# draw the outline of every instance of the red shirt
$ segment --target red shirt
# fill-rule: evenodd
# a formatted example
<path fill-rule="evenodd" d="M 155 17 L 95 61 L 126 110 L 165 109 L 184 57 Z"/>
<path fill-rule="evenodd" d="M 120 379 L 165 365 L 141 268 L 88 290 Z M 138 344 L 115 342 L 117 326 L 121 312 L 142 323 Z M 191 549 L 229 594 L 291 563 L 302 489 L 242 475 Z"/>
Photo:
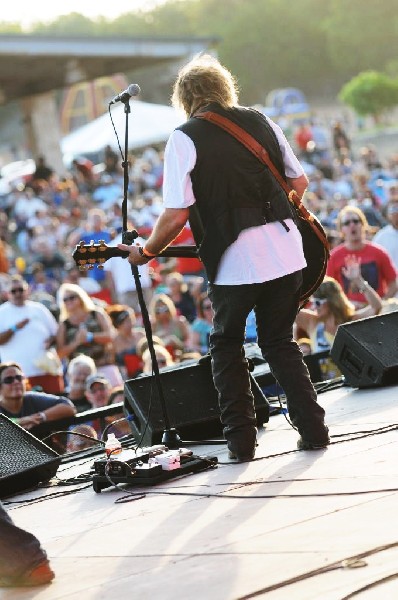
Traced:
<path fill-rule="evenodd" d="M 362 276 L 378 293 L 381 297 L 385 296 L 388 284 L 396 279 L 397 275 L 395 268 L 387 252 L 380 246 L 371 242 L 365 242 L 363 248 L 356 251 L 348 250 L 343 243 L 332 250 L 327 269 L 326 274 L 339 282 L 347 296 L 351 300 L 357 302 L 367 303 L 365 296 L 358 292 L 351 291 L 351 282 L 343 276 L 342 269 L 345 265 L 345 258 L 351 254 L 361 260 L 361 272 Z"/>
<path fill-rule="evenodd" d="M 187 258 L 179 257 L 175 260 L 177 261 L 175 270 L 184 275 L 184 274 L 189 273 L 189 274 L 196 273 L 200 274 L 204 268 L 202 263 L 199 259 L 193 258 Z M 173 245 L 195 245 L 195 243 L 191 229 L 188 227 L 184 227 L 184 228 L 175 240 L 174 239 Z"/>
<path fill-rule="evenodd" d="M 295 141 L 298 147 L 302 150 L 306 150 L 308 142 L 312 141 L 313 137 L 311 129 L 308 127 L 303 127 L 298 129 L 294 137 L 295 137 Z"/>

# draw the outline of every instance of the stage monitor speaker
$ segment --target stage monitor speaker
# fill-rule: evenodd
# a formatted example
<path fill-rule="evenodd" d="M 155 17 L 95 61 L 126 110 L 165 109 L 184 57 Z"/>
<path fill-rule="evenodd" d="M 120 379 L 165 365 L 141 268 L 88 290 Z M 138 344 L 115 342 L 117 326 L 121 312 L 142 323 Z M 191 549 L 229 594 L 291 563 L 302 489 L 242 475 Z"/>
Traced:
<path fill-rule="evenodd" d="M 331 351 L 331 357 L 343 374 L 348 385 L 359 388 L 398 384 L 398 311 L 384 314 L 339 325 Z"/>
<path fill-rule="evenodd" d="M 61 461 L 61 457 L 49 447 L 4 415 L 0 415 L 0 498 L 4 498 L 19 492 L 30 489 L 41 482 L 47 481 L 55 475 Z"/>
<path fill-rule="evenodd" d="M 160 372 L 160 381 L 165 401 L 170 426 L 176 428 L 182 440 L 203 440 L 222 435 L 217 393 L 214 386 L 211 370 L 210 360 L 200 361 L 187 361 L 175 366 L 164 369 Z M 157 386 L 153 375 L 140 375 L 135 378 L 125 382 L 125 398 L 124 409 L 126 413 L 132 415 L 133 419 L 130 424 L 135 439 L 146 445 L 150 445 L 160 443 L 165 429 L 165 424 Z M 269 421 L 269 406 L 268 402 L 254 378 L 250 375 L 258 427 Z"/>

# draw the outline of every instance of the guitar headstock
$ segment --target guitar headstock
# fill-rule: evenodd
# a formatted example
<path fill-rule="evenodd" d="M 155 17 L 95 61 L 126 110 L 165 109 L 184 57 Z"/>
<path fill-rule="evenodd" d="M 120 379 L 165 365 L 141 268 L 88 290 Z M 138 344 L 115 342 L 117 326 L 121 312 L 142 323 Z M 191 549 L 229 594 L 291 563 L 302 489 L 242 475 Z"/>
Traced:
<path fill-rule="evenodd" d="M 85 244 L 82 240 L 76 246 L 72 256 L 80 270 L 87 270 L 92 269 L 96 266 L 100 269 L 104 269 L 104 263 L 109 259 L 115 257 L 127 257 L 129 253 L 116 247 L 108 246 L 103 239 L 96 243 L 92 240 L 90 244 Z"/>

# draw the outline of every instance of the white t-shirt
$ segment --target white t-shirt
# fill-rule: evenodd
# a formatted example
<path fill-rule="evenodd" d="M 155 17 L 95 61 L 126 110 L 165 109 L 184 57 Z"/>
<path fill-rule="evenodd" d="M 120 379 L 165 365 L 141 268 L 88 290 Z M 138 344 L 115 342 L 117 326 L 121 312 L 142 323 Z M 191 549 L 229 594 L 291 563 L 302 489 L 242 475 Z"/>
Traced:
<path fill-rule="evenodd" d="M 104 266 L 104 270 L 112 273 L 116 292 L 119 295 L 131 291 L 135 291 L 136 287 L 130 263 L 125 259 L 118 257 L 114 257 L 109 259 L 108 259 Z M 151 288 L 152 282 L 149 273 L 149 268 L 148 264 L 146 264 L 138 267 L 138 272 L 140 276 L 140 281 L 142 289 Z M 122 234 L 119 234 L 108 246 L 117 246 L 118 243 L 122 243 Z M 141 238 L 134 239 L 134 244 L 139 243 L 143 246 L 146 241 Z"/>
<path fill-rule="evenodd" d="M 19 363 L 26 376 L 30 377 L 44 374 L 43 370 L 37 367 L 35 362 L 42 357 L 46 350 L 45 343 L 48 338 L 55 336 L 58 328 L 57 322 L 49 310 L 42 304 L 38 302 L 27 300 L 23 306 L 16 306 L 9 302 L 6 302 L 0 306 L 0 325 L 1 331 L 5 331 L 19 322 L 27 318 L 29 319 L 27 325 L 13 334 L 7 343 L 0 345 L 0 356 L 1 362 L 13 361 Z"/>
<path fill-rule="evenodd" d="M 284 221 L 291 231 L 287 232 L 281 223 L 275 222 L 243 230 L 236 241 L 227 248 L 220 261 L 215 283 L 219 285 L 236 285 L 258 283 L 275 279 L 302 269 L 306 266 L 300 233 L 292 220 L 288 219 Z M 186 208 L 195 203 L 190 174 L 196 163 L 196 148 L 191 138 L 177 129 L 171 135 L 166 145 L 165 156 L 163 190 L 163 203 L 166 208 Z M 305 173 L 279 126 L 267 118 L 277 137 L 284 162 L 286 177 L 297 178 Z"/>
<path fill-rule="evenodd" d="M 398 230 L 393 227 L 392 224 L 388 224 L 377 232 L 371 241 L 383 247 L 388 253 L 396 269 L 398 270 Z"/>

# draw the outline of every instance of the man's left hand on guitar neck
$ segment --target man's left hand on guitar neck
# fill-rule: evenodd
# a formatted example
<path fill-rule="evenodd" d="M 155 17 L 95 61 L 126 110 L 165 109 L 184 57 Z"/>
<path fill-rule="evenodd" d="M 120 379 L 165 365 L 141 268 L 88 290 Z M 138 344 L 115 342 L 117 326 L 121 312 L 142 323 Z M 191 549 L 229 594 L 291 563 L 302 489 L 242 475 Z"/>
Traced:
<path fill-rule="evenodd" d="M 118 244 L 118 248 L 129 252 L 128 261 L 132 264 L 138 266 L 146 264 L 152 257 L 156 256 L 170 244 L 180 233 L 189 217 L 189 209 L 176 209 L 166 208 L 159 217 L 155 225 L 151 234 L 141 252 L 138 245 L 132 245 Z"/>

